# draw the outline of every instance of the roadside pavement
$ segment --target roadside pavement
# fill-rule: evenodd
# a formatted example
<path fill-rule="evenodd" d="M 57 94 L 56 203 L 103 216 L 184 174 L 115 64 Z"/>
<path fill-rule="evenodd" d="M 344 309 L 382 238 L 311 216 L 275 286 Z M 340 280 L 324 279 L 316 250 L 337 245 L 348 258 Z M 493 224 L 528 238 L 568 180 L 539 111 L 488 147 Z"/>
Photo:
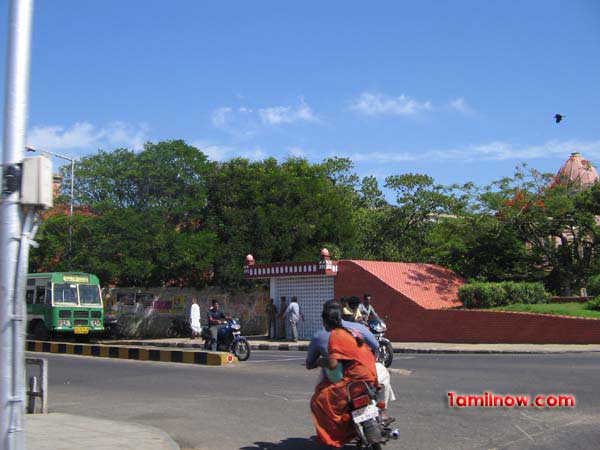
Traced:
<path fill-rule="evenodd" d="M 76 415 L 57 413 L 47 414 L 27 414 L 26 419 L 26 437 L 27 447 L 34 450 L 132 450 L 179 450 L 180 448 L 166 433 L 157 428 L 139 424 L 84 417 Z"/>
<path fill-rule="evenodd" d="M 458 353 L 473 354 L 546 354 L 575 353 L 600 352 L 600 344 L 511 344 L 489 343 L 474 344 L 458 343 L 411 342 L 393 342 L 394 353 L 429 353 L 452 354 Z M 145 345 L 155 347 L 202 348 L 203 346 L 200 340 L 193 340 L 185 338 L 159 339 L 129 339 L 118 341 L 102 341 L 102 343 L 117 345 Z M 251 350 L 307 351 L 309 341 L 301 341 L 295 342 L 276 340 L 269 340 L 264 336 L 252 336 L 247 338 L 251 343 Z"/>

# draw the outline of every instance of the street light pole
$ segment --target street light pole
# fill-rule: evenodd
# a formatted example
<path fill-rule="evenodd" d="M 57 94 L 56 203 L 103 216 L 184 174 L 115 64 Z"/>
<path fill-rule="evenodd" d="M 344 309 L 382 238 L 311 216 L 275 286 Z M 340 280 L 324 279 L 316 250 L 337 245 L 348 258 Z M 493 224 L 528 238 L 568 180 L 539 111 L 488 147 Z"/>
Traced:
<path fill-rule="evenodd" d="M 26 138 L 31 35 L 33 11 L 33 0 L 11 0 L 9 17 L 5 93 L 2 165 L 2 195 L 0 203 L 0 406 L 0 448 L 8 450 L 25 450 L 24 416 L 25 412 L 25 377 L 24 338 L 26 314 L 24 307 L 24 298 L 17 298 L 17 283 L 19 256 L 23 244 L 22 235 L 23 224 L 20 200 L 20 173 L 19 165 L 22 161 Z"/>
<path fill-rule="evenodd" d="M 47 154 L 55 157 L 69 161 L 71 164 L 70 203 L 70 210 L 69 233 L 69 260 L 71 259 L 72 247 L 72 224 L 74 208 L 74 171 L 75 159 L 70 157 L 55 153 L 45 150 L 37 149 L 31 146 L 27 146 L 26 148 L 28 152 L 38 152 L 43 154 Z"/>

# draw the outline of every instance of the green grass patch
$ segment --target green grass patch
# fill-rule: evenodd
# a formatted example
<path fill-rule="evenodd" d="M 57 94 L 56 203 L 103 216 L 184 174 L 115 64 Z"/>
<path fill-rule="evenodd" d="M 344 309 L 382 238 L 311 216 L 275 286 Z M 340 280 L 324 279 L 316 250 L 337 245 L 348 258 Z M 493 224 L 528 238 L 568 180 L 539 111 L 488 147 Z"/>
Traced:
<path fill-rule="evenodd" d="M 526 304 L 518 303 L 515 304 L 490 308 L 488 310 L 525 312 L 545 314 L 569 316 L 593 318 L 600 319 L 600 311 L 595 311 L 586 309 L 586 303 L 557 303 L 535 304 Z"/>

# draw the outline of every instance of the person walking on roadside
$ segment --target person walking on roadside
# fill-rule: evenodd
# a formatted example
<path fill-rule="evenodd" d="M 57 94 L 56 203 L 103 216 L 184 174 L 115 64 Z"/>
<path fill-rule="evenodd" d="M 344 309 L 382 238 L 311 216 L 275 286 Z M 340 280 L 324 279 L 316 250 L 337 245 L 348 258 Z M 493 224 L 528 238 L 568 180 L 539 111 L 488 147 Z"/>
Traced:
<path fill-rule="evenodd" d="M 267 305 L 266 310 L 268 322 L 268 339 L 275 339 L 277 336 L 276 317 L 277 319 L 277 308 L 274 301 L 272 297 Z"/>
<path fill-rule="evenodd" d="M 298 335 L 297 324 L 301 318 L 304 322 L 304 317 L 300 310 L 300 308 L 296 297 L 294 296 L 291 301 L 284 314 L 286 318 L 289 322 L 292 336 L 292 341 L 297 343 L 298 339 Z"/>
<path fill-rule="evenodd" d="M 280 313 L 278 317 L 279 319 L 278 326 L 277 339 L 286 339 L 286 320 L 284 316 L 284 311 L 285 313 L 287 305 L 286 302 L 286 297 L 282 296 L 280 299 L 280 307 L 279 309 Z"/>
<path fill-rule="evenodd" d="M 190 326 L 192 331 L 191 340 L 199 336 L 200 336 L 201 330 L 201 314 L 199 305 L 196 297 L 192 297 L 191 303 L 190 314 Z"/>

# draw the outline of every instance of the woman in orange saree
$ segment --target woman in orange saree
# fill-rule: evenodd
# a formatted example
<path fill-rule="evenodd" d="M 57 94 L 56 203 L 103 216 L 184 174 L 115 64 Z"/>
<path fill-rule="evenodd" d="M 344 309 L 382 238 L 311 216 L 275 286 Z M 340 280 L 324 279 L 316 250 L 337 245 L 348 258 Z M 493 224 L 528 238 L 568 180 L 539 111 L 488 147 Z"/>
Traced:
<path fill-rule="evenodd" d="M 338 369 L 340 363 L 343 367 L 343 376 L 341 380 L 333 382 L 326 378 L 317 386 L 311 401 L 311 409 L 319 443 L 335 448 L 341 448 L 355 437 L 355 432 L 351 417 L 348 410 L 347 389 L 348 384 L 354 381 L 365 381 L 374 386 L 377 385 L 377 375 L 374 356 L 368 345 L 363 342 L 360 334 L 353 330 L 343 328 L 341 324 L 342 314 L 341 308 L 328 308 L 323 311 L 324 326 L 330 333 L 327 358 L 322 358 L 319 364 L 331 370 Z"/>

